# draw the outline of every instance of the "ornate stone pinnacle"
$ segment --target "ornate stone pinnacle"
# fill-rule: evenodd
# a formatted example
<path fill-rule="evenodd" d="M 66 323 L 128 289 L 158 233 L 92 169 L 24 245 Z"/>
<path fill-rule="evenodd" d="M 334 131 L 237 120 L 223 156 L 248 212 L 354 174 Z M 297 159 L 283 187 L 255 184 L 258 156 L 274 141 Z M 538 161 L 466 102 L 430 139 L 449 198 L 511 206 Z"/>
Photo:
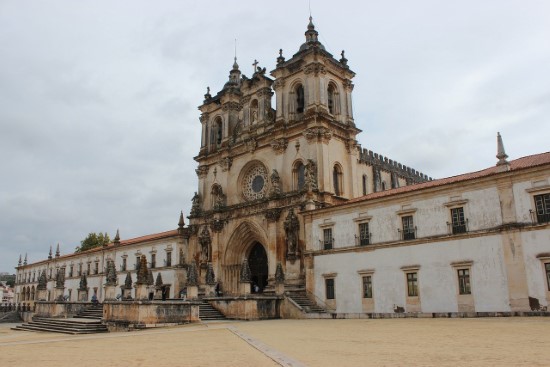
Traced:
<path fill-rule="evenodd" d="M 284 283 L 285 277 L 282 266 L 281 262 L 278 262 L 277 265 L 276 269 L 275 278 L 276 283 Z"/>
<path fill-rule="evenodd" d="M 47 283 L 46 270 L 43 270 L 39 277 L 37 289 L 40 290 L 46 290 L 47 288 Z"/>
<path fill-rule="evenodd" d="M 205 279 L 207 285 L 214 285 L 216 284 L 215 275 L 213 269 L 212 263 L 209 262 L 207 266 L 207 271 Z"/>
<path fill-rule="evenodd" d="M 106 285 L 113 285 L 113 286 L 117 284 L 117 280 L 116 269 L 114 261 L 113 262 L 112 260 L 107 262 L 107 264 Z"/>
<path fill-rule="evenodd" d="M 124 284 L 125 289 L 132 289 L 132 280 L 130 272 L 128 272 L 125 279 L 125 286 Z"/>
<path fill-rule="evenodd" d="M 28 264 L 27 257 L 27 253 L 25 253 L 24 262 L 23 260 L 23 265 L 27 265 Z"/>
<path fill-rule="evenodd" d="M 148 270 L 147 279 L 147 285 L 153 285 L 154 283 L 154 277 L 151 269 Z"/>
<path fill-rule="evenodd" d="M 52 246 L 50 246 L 50 248 L 48 258 L 50 261 L 52 258 Z"/>
<path fill-rule="evenodd" d="M 497 153 L 496 158 L 498 159 L 497 166 L 510 164 L 509 163 L 506 159 L 508 156 L 505 152 L 504 146 L 503 143 L 502 138 L 499 132 L 497 132 Z"/>
<path fill-rule="evenodd" d="M 119 230 L 118 228 L 113 242 L 115 246 L 119 245 L 120 243 L 120 239 Z"/>
<path fill-rule="evenodd" d="M 22 264 L 22 256 L 20 253 L 18 264 L 18 266 L 21 266 Z"/>
<path fill-rule="evenodd" d="M 55 258 L 56 256 L 56 258 L 60 256 L 60 247 L 58 242 L 56 249 Z"/>
<path fill-rule="evenodd" d="M 248 262 L 249 261 L 245 258 L 243 261 L 241 268 L 240 281 L 243 282 L 250 282 L 251 280 L 251 271 Z"/>
<path fill-rule="evenodd" d="M 181 211 L 179 220 L 178 224 L 178 228 L 183 228 L 185 224 L 184 220 L 183 211 Z"/>
<path fill-rule="evenodd" d="M 198 284 L 198 277 L 197 270 L 195 264 L 195 262 L 191 262 L 189 265 L 187 273 L 187 282 L 188 286 L 197 286 Z"/>
<path fill-rule="evenodd" d="M 147 284 L 148 282 L 148 272 L 147 263 L 145 255 L 141 255 L 140 261 L 139 264 L 139 268 L 137 271 L 137 279 L 136 284 Z"/>
<path fill-rule="evenodd" d="M 157 275 L 155 285 L 157 287 L 161 287 L 163 286 L 163 282 L 161 273 L 160 271 Z"/>

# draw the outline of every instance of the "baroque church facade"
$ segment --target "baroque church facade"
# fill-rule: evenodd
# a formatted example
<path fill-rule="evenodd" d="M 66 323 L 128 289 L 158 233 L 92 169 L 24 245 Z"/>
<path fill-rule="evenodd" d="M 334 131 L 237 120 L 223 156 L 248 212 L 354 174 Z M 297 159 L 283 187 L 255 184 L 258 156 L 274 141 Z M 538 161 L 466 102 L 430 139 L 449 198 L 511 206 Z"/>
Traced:
<path fill-rule="evenodd" d="M 53 301 L 58 274 L 62 273 L 67 301 L 87 301 L 94 293 L 101 301 L 110 297 L 103 291 L 110 262 L 117 269 L 116 281 L 123 292 L 136 276 L 143 256 L 157 279 L 155 298 L 180 299 L 188 287 L 197 283 L 199 296 L 212 296 L 213 285 L 217 283 L 217 296 L 237 298 L 252 293 L 259 299 L 273 294 L 283 299 L 302 293 L 327 312 L 359 316 L 388 313 L 501 312 L 544 310 L 550 299 L 550 152 L 507 162 L 500 134 L 498 140 L 498 164 L 490 169 L 435 181 L 414 169 L 360 147 L 356 136 L 361 132 L 355 125 L 352 106 L 353 76 L 343 51 L 338 60 L 319 42 L 317 32 L 310 17 L 302 46 L 288 61 L 280 50 L 275 69 L 267 76 L 266 69 L 256 66 L 250 79 L 241 73 L 236 58 L 226 83 L 216 95 L 207 92 L 200 107 L 201 146 L 196 159 L 198 184 L 186 225 L 183 213 L 175 230 L 122 241 L 118 234 L 112 244 L 82 253 L 61 255 L 59 249 L 44 260 L 31 263 L 20 260 L 17 270 L 17 302 L 35 302 L 39 285 L 49 292 L 46 299 Z M 287 317 L 307 314 L 298 302 L 289 301 L 278 316 Z M 84 273 L 87 277 L 87 298 L 82 300 L 78 294 Z"/>

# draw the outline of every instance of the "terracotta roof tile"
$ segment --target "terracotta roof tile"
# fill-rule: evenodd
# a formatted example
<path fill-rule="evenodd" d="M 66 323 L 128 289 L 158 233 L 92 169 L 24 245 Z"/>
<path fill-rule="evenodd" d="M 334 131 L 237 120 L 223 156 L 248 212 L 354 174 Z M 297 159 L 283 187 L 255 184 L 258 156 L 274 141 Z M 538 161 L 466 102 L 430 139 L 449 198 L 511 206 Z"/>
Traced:
<path fill-rule="evenodd" d="M 397 188 L 369 194 L 346 201 L 346 202 L 335 205 L 336 206 L 345 205 L 351 203 L 364 201 L 372 199 L 395 195 L 401 193 L 416 191 L 428 188 L 441 186 L 454 183 L 461 182 L 484 177 L 499 173 L 501 168 L 497 166 L 493 166 L 483 170 L 435 180 L 417 184 L 409 185 Z M 510 164 L 510 169 L 508 172 L 539 166 L 539 165 L 550 164 L 550 152 L 549 152 L 523 157 L 509 162 Z"/>

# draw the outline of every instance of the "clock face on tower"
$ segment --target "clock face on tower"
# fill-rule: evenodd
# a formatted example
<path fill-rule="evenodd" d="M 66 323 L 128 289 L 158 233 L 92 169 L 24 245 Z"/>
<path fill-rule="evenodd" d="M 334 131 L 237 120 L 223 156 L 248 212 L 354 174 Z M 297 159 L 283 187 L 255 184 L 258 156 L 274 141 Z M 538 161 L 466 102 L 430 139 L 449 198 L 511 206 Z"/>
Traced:
<path fill-rule="evenodd" d="M 248 200 L 255 200 L 264 198 L 266 196 L 267 188 L 267 170 L 260 162 L 249 168 L 243 178 L 242 185 L 243 185 L 242 189 L 244 197 Z"/>

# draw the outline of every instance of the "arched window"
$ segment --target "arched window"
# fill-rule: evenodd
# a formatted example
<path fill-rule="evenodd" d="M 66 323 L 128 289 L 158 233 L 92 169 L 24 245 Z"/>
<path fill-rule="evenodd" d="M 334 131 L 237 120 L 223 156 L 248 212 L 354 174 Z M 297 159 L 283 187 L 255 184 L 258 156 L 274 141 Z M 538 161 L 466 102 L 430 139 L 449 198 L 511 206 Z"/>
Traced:
<path fill-rule="evenodd" d="M 294 190 L 301 190 L 304 188 L 305 176 L 305 168 L 304 164 L 300 161 L 299 161 L 295 163 L 293 171 L 293 176 Z"/>
<path fill-rule="evenodd" d="M 251 101 L 250 108 L 250 124 L 253 124 L 257 122 L 258 120 L 258 101 L 255 99 Z"/>
<path fill-rule="evenodd" d="M 327 91 L 328 105 L 329 112 L 330 114 L 334 114 L 335 112 L 335 100 L 334 89 L 335 89 L 333 84 L 330 84 Z"/>
<path fill-rule="evenodd" d="M 365 173 L 362 177 L 362 189 L 363 195 L 367 195 L 367 176 Z"/>
<path fill-rule="evenodd" d="M 304 101 L 305 103 L 304 94 L 304 90 L 303 86 L 300 84 L 295 88 L 296 104 L 296 113 L 303 113 L 304 111 Z"/>
<path fill-rule="evenodd" d="M 335 164 L 333 170 L 333 181 L 334 193 L 337 197 L 342 195 L 342 170 L 338 164 Z"/>

